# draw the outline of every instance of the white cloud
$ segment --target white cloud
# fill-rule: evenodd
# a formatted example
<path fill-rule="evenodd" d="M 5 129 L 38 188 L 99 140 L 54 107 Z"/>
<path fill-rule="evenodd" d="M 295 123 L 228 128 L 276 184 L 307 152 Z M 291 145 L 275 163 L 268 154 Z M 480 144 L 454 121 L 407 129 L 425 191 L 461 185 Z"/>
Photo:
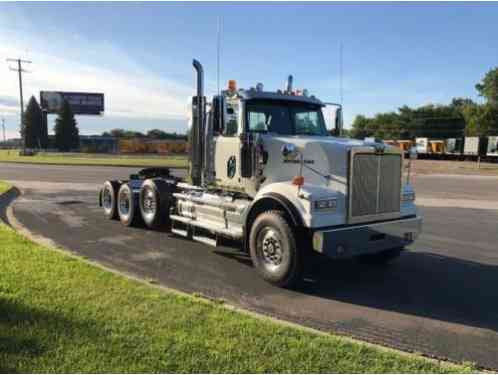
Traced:
<path fill-rule="evenodd" d="M 52 40 L 40 40 L 33 36 L 22 35 L 22 39 L 14 40 L 9 32 L 3 33 L 0 28 L 0 61 L 4 62 L 7 57 L 27 57 L 34 62 L 26 66 L 31 72 L 23 76 L 25 104 L 33 94 L 38 98 L 40 90 L 78 91 L 101 92 L 105 93 L 105 114 L 111 117 L 118 117 L 149 119 L 185 119 L 187 115 L 187 98 L 193 94 L 193 87 L 171 79 L 153 74 L 135 62 L 128 56 L 105 41 L 99 44 L 91 43 L 78 36 L 70 35 L 64 42 L 58 41 L 57 52 L 49 44 Z M 18 98 L 18 82 L 16 73 L 9 71 L 5 63 L 4 68 L 0 68 L 0 97 Z M 18 108 L 0 101 L 0 113 L 19 113 Z M 77 49 L 70 45 L 76 41 Z"/>

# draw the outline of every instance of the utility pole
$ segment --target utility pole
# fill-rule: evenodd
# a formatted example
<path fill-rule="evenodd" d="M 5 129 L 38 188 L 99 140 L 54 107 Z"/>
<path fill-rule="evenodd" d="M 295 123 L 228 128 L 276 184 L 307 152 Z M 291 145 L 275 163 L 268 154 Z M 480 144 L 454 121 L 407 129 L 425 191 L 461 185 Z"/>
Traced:
<path fill-rule="evenodd" d="M 30 73 L 22 68 L 23 63 L 27 64 L 31 64 L 32 62 L 28 60 L 23 60 L 19 58 L 16 59 L 12 58 L 7 58 L 6 61 L 9 62 L 17 62 L 17 68 L 9 67 L 10 70 L 18 72 L 19 79 L 20 101 L 20 108 L 21 112 L 20 117 L 21 125 L 20 123 L 21 135 L 21 142 L 22 154 L 25 154 L 25 131 L 23 131 L 23 126 L 24 126 L 23 122 L 24 112 L 23 98 L 22 79 L 22 72 Z"/>
<path fill-rule="evenodd" d="M 6 119 L 2 118 L 2 122 L 3 136 L 3 141 L 6 142 L 6 137 L 5 124 L 5 120 Z"/>

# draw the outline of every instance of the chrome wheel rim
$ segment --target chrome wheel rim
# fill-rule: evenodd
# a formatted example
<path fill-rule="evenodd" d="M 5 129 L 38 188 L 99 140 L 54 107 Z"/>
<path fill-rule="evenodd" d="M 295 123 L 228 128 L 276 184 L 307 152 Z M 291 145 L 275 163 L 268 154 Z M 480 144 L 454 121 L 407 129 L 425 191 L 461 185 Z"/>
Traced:
<path fill-rule="evenodd" d="M 130 208 L 129 195 L 127 191 L 121 191 L 119 195 L 119 210 L 122 215 L 128 215 L 130 211 Z"/>
<path fill-rule="evenodd" d="M 259 253 L 265 267 L 268 271 L 273 272 L 277 271 L 281 266 L 283 262 L 285 257 L 285 253 L 281 236 L 276 230 L 270 227 L 264 227 L 258 235 L 258 243 Z"/>
<path fill-rule="evenodd" d="M 157 204 L 155 194 L 153 190 L 149 188 L 145 188 L 143 192 L 142 199 L 142 207 L 144 214 L 149 215 L 154 215 L 156 211 Z"/>
<path fill-rule="evenodd" d="M 112 195 L 110 190 L 108 189 L 110 188 L 105 188 L 102 195 L 102 203 L 105 210 L 111 210 L 112 208 Z"/>

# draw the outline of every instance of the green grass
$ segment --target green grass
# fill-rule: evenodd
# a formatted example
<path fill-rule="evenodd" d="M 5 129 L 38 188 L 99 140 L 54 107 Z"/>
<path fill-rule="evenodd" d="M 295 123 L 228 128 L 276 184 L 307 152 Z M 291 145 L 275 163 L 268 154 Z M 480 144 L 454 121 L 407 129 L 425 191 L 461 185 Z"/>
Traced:
<path fill-rule="evenodd" d="M 173 156 L 141 155 L 137 156 L 131 155 L 94 154 L 78 153 L 47 153 L 43 152 L 33 156 L 19 156 L 18 150 L 0 150 L 0 162 L 28 163 L 35 164 L 73 165 L 87 165 L 141 167 L 158 166 L 176 168 L 187 168 L 187 158 L 184 156 Z"/>
<path fill-rule="evenodd" d="M 130 372 L 227 372 L 234 373 L 257 372 L 350 372 L 466 372 L 474 370 L 470 367 L 441 364 L 415 356 L 369 346 L 331 335 L 318 335 L 299 329 L 278 324 L 266 319 L 260 319 L 224 308 L 221 304 L 176 294 L 105 271 L 78 258 L 33 243 L 0 223 L 0 372 L 103 373 Z"/>
<path fill-rule="evenodd" d="M 0 181 L 0 195 L 10 189 L 11 186 L 8 184 L 4 182 Z"/>

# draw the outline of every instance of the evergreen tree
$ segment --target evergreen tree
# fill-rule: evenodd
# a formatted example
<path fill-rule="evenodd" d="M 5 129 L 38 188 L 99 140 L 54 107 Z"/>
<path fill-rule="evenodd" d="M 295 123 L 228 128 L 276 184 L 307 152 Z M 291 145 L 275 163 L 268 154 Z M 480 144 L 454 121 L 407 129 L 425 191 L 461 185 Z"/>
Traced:
<path fill-rule="evenodd" d="M 43 124 L 41 108 L 40 107 L 34 96 L 32 96 L 24 113 L 23 119 L 22 134 L 25 138 L 25 146 L 32 149 L 37 148 L 42 148 L 45 146 L 42 144 L 43 134 Z M 48 139 L 48 133 L 47 136 Z"/>
<path fill-rule="evenodd" d="M 75 118 L 71 108 L 68 102 L 65 100 L 56 120 L 54 129 L 55 135 L 55 143 L 57 148 L 61 151 L 67 151 L 79 148 L 79 132 Z"/>
<path fill-rule="evenodd" d="M 44 116 L 42 111 L 42 120 L 41 125 L 40 140 L 41 148 L 46 150 L 49 146 L 48 127 L 46 113 Z"/>

